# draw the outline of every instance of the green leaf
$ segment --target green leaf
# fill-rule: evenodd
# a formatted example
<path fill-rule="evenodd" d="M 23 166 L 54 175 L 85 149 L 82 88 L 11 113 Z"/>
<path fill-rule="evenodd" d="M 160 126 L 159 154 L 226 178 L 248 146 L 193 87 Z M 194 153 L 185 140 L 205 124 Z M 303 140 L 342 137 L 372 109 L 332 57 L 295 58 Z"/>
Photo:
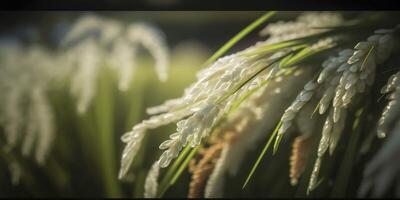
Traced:
<path fill-rule="evenodd" d="M 280 134 L 281 135 L 277 135 L 273 148 L 273 154 L 274 156 L 277 151 L 279 147 L 279 145 L 283 136 Z"/>
<path fill-rule="evenodd" d="M 95 117 L 96 123 L 98 127 L 98 135 L 97 136 L 99 141 L 100 151 L 97 155 L 101 163 L 102 168 L 104 177 L 104 182 L 108 196 L 121 196 L 121 190 L 119 187 L 119 183 L 115 174 L 117 173 L 116 162 L 115 158 L 114 135 L 113 119 L 114 115 L 113 98 L 111 79 L 110 74 L 107 68 L 103 67 L 103 68 L 100 74 L 99 84 L 99 88 L 97 96 L 94 102 L 94 107 Z"/>
<path fill-rule="evenodd" d="M 292 56 L 288 59 L 284 60 L 286 61 L 279 66 L 282 68 L 286 68 L 291 67 L 297 64 L 314 55 L 328 49 L 332 48 L 335 45 L 330 45 L 326 46 L 316 49 L 310 46 L 304 48 L 299 51 L 296 55 Z"/>
<path fill-rule="evenodd" d="M 275 11 L 272 11 L 268 12 L 252 23 L 245 28 L 236 35 L 231 39 L 214 54 L 206 61 L 205 65 L 209 65 L 221 56 L 227 51 L 235 44 L 247 35 L 256 28 L 262 24 L 276 13 Z"/>
<path fill-rule="evenodd" d="M 310 55 L 314 52 L 311 47 L 307 47 L 301 50 L 295 55 L 290 58 L 291 59 L 286 60 L 286 61 L 282 67 L 285 68 L 285 67 L 289 67 L 305 58 Z"/>
<path fill-rule="evenodd" d="M 304 47 L 304 42 L 303 42 L 300 40 L 287 40 L 289 41 L 284 41 L 276 43 L 260 45 L 257 49 L 251 52 L 245 52 L 242 54 L 250 56 L 259 54 L 263 54 L 270 53 L 277 50 L 289 47 L 293 47 L 295 49 Z"/>
<path fill-rule="evenodd" d="M 182 173 L 188 164 L 190 160 L 195 154 L 197 151 L 199 147 L 194 148 L 192 149 L 189 145 L 185 147 L 186 152 L 183 154 L 185 155 L 178 159 L 177 158 L 178 163 L 175 163 L 177 164 L 170 169 L 172 169 L 170 174 L 169 175 L 165 180 L 163 187 L 160 191 L 158 197 L 162 197 L 169 188 L 171 186 L 175 183 Z M 189 151 L 187 151 L 191 149 L 189 155 L 185 158 L 184 158 Z M 175 169 L 179 166 L 179 167 L 176 171 Z M 183 163 L 182 161 L 184 159 Z M 180 164 L 181 162 L 182 162 L 182 164 Z"/>
<path fill-rule="evenodd" d="M 188 164 L 193 156 L 194 156 L 197 151 L 199 147 L 195 147 L 197 148 L 192 149 L 190 153 L 186 158 L 178 170 L 175 174 L 173 178 L 171 179 L 170 184 L 171 185 L 173 185 L 177 180 L 180 176 L 181 174 Z"/>
<path fill-rule="evenodd" d="M 268 140 L 261 153 L 258 157 L 249 174 L 246 179 L 244 185 L 243 183 L 242 189 L 244 189 L 250 180 L 254 173 L 261 161 L 270 145 L 271 145 L 272 141 L 275 137 L 278 132 L 279 129 L 282 123 L 281 121 L 280 121 L 271 135 Z"/>
<path fill-rule="evenodd" d="M 188 144 L 182 151 L 178 157 L 172 165 L 172 166 L 168 168 L 168 170 L 164 176 L 161 182 L 160 181 L 159 192 L 158 197 L 162 197 L 163 195 L 167 190 L 170 185 L 171 179 L 176 171 L 176 170 L 180 165 L 185 158 L 185 157 L 189 152 L 191 148 Z"/>
<path fill-rule="evenodd" d="M 286 63 L 296 54 L 293 53 L 291 54 L 290 54 L 281 60 L 279 64 L 279 68 L 283 69 L 284 68 L 285 68 Z"/>

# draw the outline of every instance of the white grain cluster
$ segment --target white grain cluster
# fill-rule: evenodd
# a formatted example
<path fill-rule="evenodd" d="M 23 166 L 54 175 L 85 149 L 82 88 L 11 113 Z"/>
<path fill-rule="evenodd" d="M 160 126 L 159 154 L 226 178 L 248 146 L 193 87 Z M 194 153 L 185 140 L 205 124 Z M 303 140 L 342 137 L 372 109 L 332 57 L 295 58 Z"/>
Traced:
<path fill-rule="evenodd" d="M 266 137 L 267 130 L 273 129 L 275 122 L 279 120 L 281 114 L 289 102 L 304 83 L 306 79 L 310 78 L 312 69 L 305 66 L 297 70 L 288 76 L 282 74 L 274 76 L 267 84 L 258 90 L 242 103 L 238 108 L 236 112 L 229 116 L 227 121 L 222 125 L 221 130 L 222 133 L 232 132 L 238 135 L 236 139 L 229 144 L 229 148 L 224 149 L 222 155 L 218 161 L 215 169 L 209 179 L 205 191 L 205 197 L 220 197 L 223 195 L 224 181 L 227 175 L 236 175 L 241 166 L 243 160 L 248 152 L 256 147 L 262 139 Z M 274 70 L 272 68 L 270 72 Z"/>
<path fill-rule="evenodd" d="M 159 148 L 166 151 L 159 157 L 160 166 L 164 168 L 168 166 L 172 159 L 176 158 L 183 147 L 187 145 L 190 141 L 190 146 L 194 147 L 200 144 L 202 138 L 206 137 L 210 133 L 211 129 L 215 123 L 220 111 L 216 104 L 210 103 L 205 103 L 205 105 L 198 111 L 188 118 L 180 121 L 177 124 L 177 132 L 170 135 L 170 139 L 169 139 L 162 143 Z"/>
<path fill-rule="evenodd" d="M 310 101 L 313 96 L 318 88 L 318 84 L 319 83 L 314 80 L 310 80 L 307 84 L 305 84 L 303 89 L 298 95 L 291 105 L 291 106 L 286 109 L 281 119 L 281 123 L 282 123 L 278 131 L 276 140 L 278 141 L 282 138 L 284 133 L 290 128 L 293 122 L 297 115 L 301 110 L 304 106 L 306 104 Z M 328 38 L 322 39 L 317 42 L 311 46 L 312 49 L 316 49 L 323 48 L 330 46 L 332 46 L 334 42 L 334 38 L 329 37 Z"/>
<path fill-rule="evenodd" d="M 18 47 L 9 47 L 1 48 L 0 53 L 2 57 L 0 71 L 1 81 L 0 86 L 2 94 L 1 101 L 1 124 L 4 125 L 7 142 L 7 148 L 13 148 L 17 146 L 21 146 L 21 150 L 23 155 L 27 156 L 34 152 L 35 159 L 38 164 L 44 164 L 51 147 L 55 134 L 54 117 L 52 106 L 49 101 L 48 96 L 49 85 L 54 79 L 58 78 L 57 70 L 52 70 L 57 62 L 56 57 L 45 50 L 37 46 L 33 46 L 25 49 Z"/>
<path fill-rule="evenodd" d="M 96 38 L 100 42 L 104 43 L 108 43 L 118 35 L 120 34 L 121 30 L 121 25 L 114 21 L 108 20 L 103 19 L 94 15 L 85 15 L 76 21 L 76 22 L 69 31 L 65 37 L 61 42 L 62 46 L 71 46 L 78 45 L 79 42 L 88 38 Z"/>
<path fill-rule="evenodd" d="M 2 102 L 1 111 L 1 122 L 4 126 L 7 143 L 11 146 L 15 146 L 20 135 L 23 124 L 23 111 L 21 101 L 23 98 L 25 83 L 26 82 L 24 77 L 18 74 L 21 67 L 20 63 L 15 62 L 19 60 L 18 57 L 22 54 L 22 50 L 20 46 L 16 45 L 6 45 L 0 47 L 1 53 L 0 78 L 2 94 L 0 97 Z"/>
<path fill-rule="evenodd" d="M 44 164 L 46 158 L 48 153 L 50 152 L 50 148 L 55 136 L 55 126 L 54 115 L 49 102 L 42 88 L 32 88 L 31 97 L 31 104 L 28 115 L 28 122 L 26 130 L 26 135 L 24 139 L 22 149 L 22 153 L 27 156 L 29 155 L 36 141 L 35 158 L 39 164 Z"/>
<path fill-rule="evenodd" d="M 157 194 L 158 186 L 158 180 L 160 168 L 159 163 L 157 160 L 152 166 L 147 175 L 144 186 L 144 197 L 147 198 L 155 198 Z"/>
<path fill-rule="evenodd" d="M 396 72 L 398 73 L 392 75 L 389 79 L 386 85 L 382 88 L 381 93 L 384 94 L 388 94 L 387 98 L 389 101 L 385 107 L 378 122 L 377 134 L 379 138 L 383 138 L 386 137 L 389 128 L 395 123 L 396 119 L 398 119 L 400 111 L 400 105 L 399 101 L 400 97 L 400 72 Z"/>
<path fill-rule="evenodd" d="M 140 140 L 132 139 L 132 136 L 141 139 L 146 130 L 177 121 L 177 131 L 169 136 L 171 137 L 160 145 L 160 149 L 165 150 L 159 160 L 160 167 L 167 167 L 173 159 L 177 157 L 184 146 L 188 144 L 192 147 L 199 145 L 202 139 L 208 136 L 212 127 L 231 107 L 237 100 L 248 92 L 258 87 L 264 82 L 283 70 L 279 70 L 279 62 L 276 62 L 293 49 L 291 47 L 271 52 L 261 54 L 256 52 L 271 43 L 267 40 L 256 44 L 242 51 L 219 59 L 206 68 L 200 71 L 197 75 L 197 81 L 188 87 L 181 98 L 167 100 L 164 104 L 147 109 L 148 114 L 159 114 L 134 126 L 131 132 L 126 133 L 122 138 L 123 142 L 128 143 L 123 152 L 123 157 L 121 162 L 120 179 L 125 175 L 140 145 Z M 328 38 L 317 42 L 311 47 L 317 49 L 326 47 L 332 45 L 334 39 Z M 261 109 L 258 109 L 257 116 L 262 116 Z M 300 99 L 308 98 L 307 94 Z M 266 66 L 269 66 L 269 70 L 264 70 Z"/>
<path fill-rule="evenodd" d="M 169 51 L 166 44 L 165 40 L 164 35 L 160 30 L 148 24 L 142 23 L 138 23 L 128 26 L 126 33 L 126 37 L 131 44 L 136 48 L 140 44 L 147 49 L 155 60 L 155 67 L 158 76 L 161 81 L 166 81 L 168 77 L 167 71 L 169 62 Z"/>
<path fill-rule="evenodd" d="M 345 123 L 345 121 L 347 113 L 343 113 L 342 116 L 339 121 L 335 122 L 334 121 L 333 116 L 334 114 L 332 109 L 330 109 L 330 111 L 327 117 L 323 126 L 322 132 L 322 136 L 320 140 L 317 152 L 317 158 L 314 164 L 313 170 L 310 178 L 309 185 L 307 191 L 307 193 L 315 189 L 317 185 L 319 172 L 321 167 L 322 159 L 323 156 L 329 148 L 330 155 L 331 154 L 332 154 L 342 133 Z"/>
<path fill-rule="evenodd" d="M 277 136 L 277 141 L 279 141 L 283 136 L 283 135 L 288 129 L 292 124 L 296 116 L 306 103 L 310 101 L 310 100 L 314 94 L 316 87 L 317 89 L 317 84 L 312 80 L 307 83 L 291 105 L 291 106 L 286 109 L 281 119 L 282 124 L 281 125 L 278 131 Z"/>
<path fill-rule="evenodd" d="M 368 88 L 372 85 L 374 81 L 376 65 L 382 63 L 390 55 L 393 43 L 391 34 L 394 30 L 378 30 L 371 36 L 366 41 L 360 42 L 352 49 L 346 49 L 341 51 L 337 57 L 330 57 L 322 64 L 323 68 L 317 80 L 324 92 L 320 100 L 319 109 L 319 113 L 323 114 L 329 109 L 329 113 L 326 119 L 322 131 L 322 136 L 319 144 L 317 157 L 308 187 L 308 192 L 312 191 L 316 186 L 322 158 L 329 147 L 329 153 L 332 154 L 339 140 L 343 130 L 348 109 L 353 103 L 355 98 L 361 98 L 360 94 L 365 93 Z"/>
<path fill-rule="evenodd" d="M 229 163 L 226 162 L 227 156 L 230 148 L 230 144 L 226 144 L 223 149 L 220 156 L 217 161 L 212 173 L 210 175 L 207 181 L 204 191 L 204 198 L 222 198 L 223 196 L 223 192 L 225 180 L 224 173 Z"/>
<path fill-rule="evenodd" d="M 336 85 L 335 94 L 333 100 L 333 121 L 336 123 L 340 118 L 341 113 L 345 112 L 345 109 L 347 109 L 357 93 L 364 93 L 367 87 L 373 84 L 375 73 L 375 68 L 376 66 L 374 46 L 371 42 L 359 42 L 355 47 L 353 53 L 346 63 L 342 64 L 338 69 L 339 72 L 342 71 L 342 73 L 337 86 Z"/>
<path fill-rule="evenodd" d="M 171 134 L 169 139 L 164 142 L 160 145 L 160 149 L 165 150 L 159 160 L 160 167 L 167 167 L 173 159 L 177 157 L 182 148 L 188 144 L 192 147 L 199 145 L 203 138 L 208 136 L 215 123 L 230 109 L 234 102 L 242 96 L 248 91 L 257 87 L 265 80 L 271 77 L 276 71 L 278 63 L 274 63 L 289 51 L 289 48 L 277 52 L 267 53 L 263 59 L 254 53 L 261 45 L 256 45 L 242 51 L 219 59 L 208 67 L 197 74 L 197 81 L 186 89 L 182 97 L 167 101 L 161 105 L 147 110 L 151 114 L 158 114 L 133 127 L 132 131 L 122 136 L 122 141 L 128 144 L 123 151 L 123 157 L 121 162 L 120 179 L 125 175 L 136 152 L 130 149 L 140 148 L 140 141 L 132 137 L 142 138 L 145 130 L 154 128 L 174 122 L 176 122 L 177 128 L 175 133 Z M 269 66 L 272 70 L 263 70 Z"/>
<path fill-rule="evenodd" d="M 101 18 L 91 15 L 83 17 L 76 22 L 63 40 L 61 45 L 67 50 L 64 56 L 63 64 L 67 68 L 66 72 L 70 73 L 71 79 L 71 92 L 77 99 L 77 110 L 79 114 L 85 113 L 96 94 L 96 83 L 99 73 L 103 66 L 108 66 L 117 72 L 119 81 L 118 86 L 119 90 L 126 91 L 129 87 L 133 77 L 136 66 L 136 55 L 139 50 L 139 46 L 143 46 L 152 56 L 155 60 L 155 66 L 159 79 L 164 82 L 167 78 L 167 71 L 169 63 L 169 52 L 162 32 L 149 24 L 139 23 L 132 24 L 126 27 L 122 24 L 115 21 Z"/>
<path fill-rule="evenodd" d="M 73 56 L 76 60 L 71 67 L 77 67 L 73 70 L 71 77 L 70 82 L 71 80 L 70 90 L 71 94 L 77 97 L 77 110 L 80 115 L 86 112 L 91 102 L 95 96 L 96 92 L 97 80 L 99 72 L 101 62 L 100 60 L 102 56 L 101 53 L 101 49 L 97 45 L 96 41 L 92 39 L 88 39 L 82 43 L 72 51 L 74 54 Z"/>
<path fill-rule="evenodd" d="M 325 31 L 328 29 L 318 28 L 319 27 L 332 27 L 337 26 L 343 23 L 343 20 L 340 14 L 329 12 L 305 12 L 296 19 L 296 21 L 284 22 L 286 21 L 281 21 L 274 23 L 272 23 L 265 27 L 259 34 L 263 36 L 268 35 L 271 37 L 267 40 L 272 43 L 277 42 L 308 36 L 314 34 L 320 33 Z"/>

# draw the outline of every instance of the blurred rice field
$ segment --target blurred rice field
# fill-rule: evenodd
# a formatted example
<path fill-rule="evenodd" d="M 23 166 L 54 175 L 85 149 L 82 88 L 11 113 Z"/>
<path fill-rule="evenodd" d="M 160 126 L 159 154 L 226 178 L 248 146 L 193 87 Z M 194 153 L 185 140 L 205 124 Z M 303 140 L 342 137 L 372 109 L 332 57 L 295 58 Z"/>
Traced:
<path fill-rule="evenodd" d="M 139 197 L 143 195 L 142 187 L 144 176 L 151 164 L 146 162 L 144 156 L 149 156 L 141 153 L 134 164 L 132 171 L 138 172 L 136 176 L 132 174 L 129 181 L 123 182 L 118 180 L 119 161 L 123 146 L 120 140 L 121 135 L 128 130 L 135 124 L 146 118 L 145 108 L 159 104 L 165 100 L 179 96 L 187 85 L 194 81 L 196 72 L 210 55 L 210 51 L 205 47 L 193 41 L 188 41 L 177 45 L 172 52 L 168 81 L 163 83 L 158 80 L 153 67 L 155 61 L 148 55 L 144 54 L 136 61 L 138 66 L 128 91 L 122 92 L 118 91 L 116 74 L 108 68 L 103 67 L 100 73 L 97 85 L 97 93 L 89 109 L 84 115 L 80 116 L 76 113 L 76 102 L 70 94 L 66 83 L 61 83 L 57 85 L 53 85 L 50 93 L 51 101 L 56 116 L 56 139 L 46 165 L 40 168 L 32 161 L 22 157 L 16 152 L 8 154 L 1 151 L 1 176 L 0 196 L 55 196 L 72 197 L 76 196 L 99 197 L 116 197 L 131 196 L 126 191 L 134 191 L 133 196 Z M 162 141 L 174 128 L 170 126 L 149 132 L 145 140 L 146 148 L 150 149 Z M 11 176 L 6 163 L 16 158 L 21 164 L 23 173 L 19 184 L 14 187 L 11 183 Z M 132 189 L 132 181 L 140 183 L 136 189 Z"/>

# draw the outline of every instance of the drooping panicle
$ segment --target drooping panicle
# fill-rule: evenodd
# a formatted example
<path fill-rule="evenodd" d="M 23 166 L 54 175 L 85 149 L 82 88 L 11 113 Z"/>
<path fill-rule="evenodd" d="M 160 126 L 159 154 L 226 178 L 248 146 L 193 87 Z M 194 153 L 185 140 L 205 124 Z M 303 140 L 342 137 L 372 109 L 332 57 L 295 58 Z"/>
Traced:
<path fill-rule="evenodd" d="M 324 114 L 328 109 L 329 112 L 322 130 L 322 137 L 319 144 L 318 150 L 318 154 L 310 180 L 308 188 L 308 192 L 312 191 L 316 187 L 322 158 L 328 148 L 331 155 L 332 154 L 339 140 L 343 130 L 348 110 L 353 106 L 356 98 L 361 98 L 368 90 L 374 81 L 376 70 L 376 66 L 384 61 L 390 56 L 393 40 L 392 34 L 394 29 L 390 29 L 393 31 L 384 31 L 376 30 L 374 35 L 368 37 L 367 41 L 363 41 L 356 44 L 354 49 L 346 49 L 341 51 L 337 57 L 329 57 L 322 65 L 324 68 L 319 75 L 318 80 L 318 84 L 324 84 L 325 91 L 320 101 L 319 108 L 319 113 Z"/>
<path fill-rule="evenodd" d="M 377 134 L 379 138 L 383 138 L 386 137 L 389 128 L 394 124 L 396 119 L 398 119 L 400 111 L 400 101 L 399 103 L 400 95 L 400 72 L 395 73 L 397 74 L 392 75 L 389 79 L 387 84 L 382 88 L 381 93 L 384 94 L 388 94 L 387 98 L 389 101 L 385 107 L 378 122 Z"/>
<path fill-rule="evenodd" d="M 144 189 L 144 197 L 147 198 L 155 198 L 157 194 L 158 186 L 158 179 L 160 171 L 160 167 L 158 161 L 156 161 L 151 167 L 145 180 Z"/>
<path fill-rule="evenodd" d="M 234 102 L 242 96 L 248 91 L 257 87 L 263 82 L 272 77 L 276 70 L 265 70 L 268 69 L 276 69 L 276 61 L 280 59 L 285 53 L 291 50 L 290 48 L 285 48 L 281 50 L 265 54 L 265 58 L 260 58 L 257 56 L 251 56 L 250 54 L 257 51 L 260 45 L 256 45 L 248 48 L 240 52 L 221 58 L 212 64 L 207 68 L 198 73 L 198 80 L 186 89 L 182 97 L 168 101 L 164 104 L 148 111 L 152 113 L 161 113 L 135 126 L 140 126 L 144 130 L 151 128 L 156 128 L 169 123 L 176 122 L 177 128 L 175 133 L 171 134 L 169 139 L 164 142 L 160 145 L 160 149 L 165 149 L 159 160 L 160 167 L 167 167 L 173 159 L 177 157 L 182 148 L 188 144 L 192 147 L 199 145 L 203 138 L 208 136 L 215 123 L 230 109 Z M 129 144 L 125 148 L 124 152 L 130 156 L 123 156 L 121 169 L 123 169 L 121 175 L 125 174 L 125 170 L 129 168 L 131 161 L 127 160 L 134 157 L 133 151 L 127 150 L 132 147 L 133 135 L 140 134 L 133 131 L 126 134 L 122 137 L 124 142 Z M 134 144 L 140 145 L 140 141 Z M 144 131 L 139 133 L 144 134 Z"/>
<path fill-rule="evenodd" d="M 60 77 L 59 71 L 53 68 L 58 62 L 58 56 L 50 52 L 46 49 L 36 45 L 23 48 L 18 46 L 10 47 L 0 47 L 0 55 L 1 59 L 0 72 L 0 89 L 2 94 L 0 98 L 1 103 L 0 122 L 4 127 L 4 132 L 6 140 L 5 148 L 8 152 L 14 148 L 19 148 L 23 155 L 27 157 L 33 154 L 33 159 L 40 165 L 44 165 L 48 156 L 49 156 L 56 132 L 53 106 L 50 101 L 48 94 L 52 83 Z"/>
<path fill-rule="evenodd" d="M 336 13 L 330 12 L 305 12 L 298 17 L 295 21 L 283 22 L 285 21 L 279 21 L 275 23 L 268 24 L 265 28 L 260 31 L 260 36 L 265 36 L 269 35 L 271 37 L 266 41 L 273 43 L 284 41 L 307 36 L 315 34 L 321 33 L 327 30 L 331 27 L 337 26 L 343 23 L 343 19 L 341 15 Z M 317 27 L 328 27 L 327 29 L 319 28 Z"/>
<path fill-rule="evenodd" d="M 95 97 L 97 92 L 96 83 L 100 72 L 105 65 L 116 71 L 118 75 L 118 87 L 120 91 L 126 91 L 129 87 L 133 78 L 136 65 L 136 56 L 140 45 L 150 52 L 151 56 L 155 58 L 155 67 L 160 80 L 166 82 L 169 62 L 169 51 L 162 32 L 153 26 L 143 23 L 136 23 L 126 26 L 116 21 L 98 17 L 93 15 L 88 15 L 81 18 L 75 23 L 62 41 L 61 46 L 67 50 L 64 56 L 64 65 L 69 69 L 65 71 L 72 76 L 71 81 L 71 92 L 78 100 L 77 110 L 79 114 L 85 113 L 91 102 Z"/>

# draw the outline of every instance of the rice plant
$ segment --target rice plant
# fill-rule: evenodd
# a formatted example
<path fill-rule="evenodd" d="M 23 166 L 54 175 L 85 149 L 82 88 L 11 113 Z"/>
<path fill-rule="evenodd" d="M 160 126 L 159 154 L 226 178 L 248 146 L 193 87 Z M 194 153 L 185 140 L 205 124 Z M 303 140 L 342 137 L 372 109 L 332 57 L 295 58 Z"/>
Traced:
<path fill-rule="evenodd" d="M 267 12 L 245 27 L 238 27 L 237 35 L 226 39 L 226 43 L 212 55 L 200 48 L 191 54 L 192 44 L 180 51 L 171 49 L 167 42 L 168 36 L 154 24 L 143 22 L 126 23 L 94 15 L 84 15 L 76 21 L 62 39 L 56 51 L 50 51 L 39 44 L 27 45 L 3 43 L 0 47 L 0 85 L 1 95 L 0 125 L 2 149 L 0 154 L 6 176 L 1 181 L 12 183 L 2 196 L 15 196 L 19 190 L 23 196 L 176 197 L 200 198 L 225 197 L 391 197 L 400 195 L 398 174 L 399 166 L 395 160 L 399 127 L 399 99 L 400 74 L 398 66 L 399 38 L 400 26 L 397 21 L 398 12 L 325 12 Z M 252 35 L 259 41 L 245 48 L 237 47 Z"/>

